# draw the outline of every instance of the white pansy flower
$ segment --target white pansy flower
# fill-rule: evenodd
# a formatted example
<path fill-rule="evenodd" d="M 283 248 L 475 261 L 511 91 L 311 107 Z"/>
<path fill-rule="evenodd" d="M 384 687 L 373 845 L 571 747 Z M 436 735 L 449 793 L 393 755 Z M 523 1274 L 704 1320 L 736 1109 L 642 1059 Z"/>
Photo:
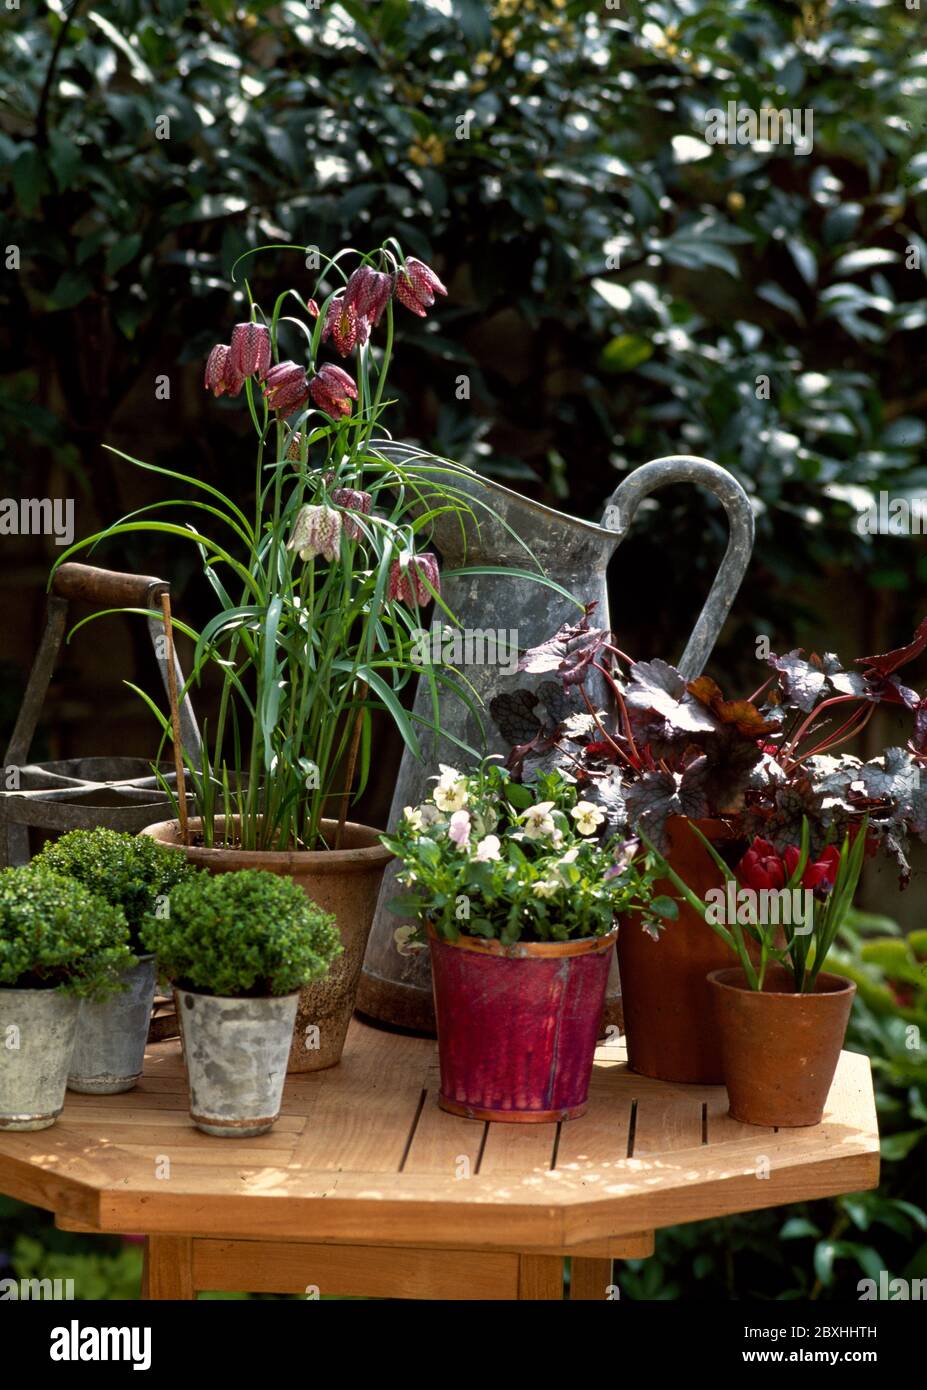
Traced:
<path fill-rule="evenodd" d="M 601 809 L 591 802 L 581 801 L 569 812 L 576 823 L 576 828 L 581 835 L 587 836 L 595 834 L 600 825 L 604 822 L 605 816 Z"/>
<path fill-rule="evenodd" d="M 422 827 L 427 828 L 440 821 L 441 817 L 437 807 L 430 803 L 423 803 L 416 809 L 421 817 Z"/>
<path fill-rule="evenodd" d="M 459 810 L 452 813 L 448 834 L 449 839 L 461 850 L 468 848 L 470 829 L 470 817 L 468 812 L 464 810 Z"/>
<path fill-rule="evenodd" d="M 500 854 L 501 842 L 497 836 L 490 834 L 479 841 L 476 848 L 475 861 L 479 862 L 500 861 Z"/>
<path fill-rule="evenodd" d="M 538 880 L 532 887 L 532 892 L 534 896 L 543 899 L 551 899 L 561 886 L 556 880 Z"/>
<path fill-rule="evenodd" d="M 558 862 L 558 867 L 574 863 L 578 856 L 579 852 L 579 847 L 575 846 L 564 854 Z"/>
<path fill-rule="evenodd" d="M 404 819 L 411 829 L 418 833 L 422 831 L 423 827 L 422 807 L 414 808 L 411 806 L 405 806 L 403 814 Z"/>
<path fill-rule="evenodd" d="M 393 934 L 395 949 L 402 956 L 411 956 L 423 948 L 423 943 L 415 940 L 418 929 L 415 925 L 405 925 L 397 928 Z"/>
<path fill-rule="evenodd" d="M 554 807 L 555 802 L 549 801 L 539 803 L 523 812 L 519 818 L 524 824 L 524 835 L 531 840 L 537 840 L 554 835 L 556 827 L 552 818 L 549 813 Z"/>
<path fill-rule="evenodd" d="M 455 768 L 441 764 L 440 773 L 433 796 L 436 805 L 442 812 L 455 812 L 462 809 L 468 802 L 468 794 L 465 777 Z"/>

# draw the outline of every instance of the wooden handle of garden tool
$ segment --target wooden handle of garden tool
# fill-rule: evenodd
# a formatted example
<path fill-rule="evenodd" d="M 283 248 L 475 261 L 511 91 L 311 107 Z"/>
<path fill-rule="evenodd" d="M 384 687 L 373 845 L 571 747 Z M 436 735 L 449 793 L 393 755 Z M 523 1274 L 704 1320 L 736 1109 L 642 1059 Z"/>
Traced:
<path fill-rule="evenodd" d="M 692 680 L 702 673 L 742 581 L 752 553 L 754 537 L 754 517 L 750 502 L 743 488 L 729 471 L 711 461 L 697 457 L 678 455 L 653 460 L 633 470 L 617 488 L 604 509 L 602 525 L 618 533 L 616 545 L 623 540 L 644 497 L 664 486 L 680 482 L 691 482 L 704 487 L 716 495 L 724 506 L 729 522 L 729 539 L 727 549 L 701 613 L 677 667 L 686 680 Z"/>
<path fill-rule="evenodd" d="M 69 601 L 82 601 L 97 607 L 150 607 L 169 587 L 164 580 L 149 576 L 113 571 L 74 562 L 66 562 L 59 567 L 52 580 L 52 591 L 56 596 Z"/>

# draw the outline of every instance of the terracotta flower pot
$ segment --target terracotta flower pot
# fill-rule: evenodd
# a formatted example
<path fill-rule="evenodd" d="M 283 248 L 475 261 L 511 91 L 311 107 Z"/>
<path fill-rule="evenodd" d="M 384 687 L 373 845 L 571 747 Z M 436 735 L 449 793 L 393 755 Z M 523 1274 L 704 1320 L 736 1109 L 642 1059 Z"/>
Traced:
<path fill-rule="evenodd" d="M 383 872 L 392 855 L 379 841 L 379 830 L 356 823 L 345 823 L 342 849 L 310 851 L 251 851 L 181 845 L 178 821 L 166 821 L 147 827 L 142 833 L 184 851 L 191 862 L 215 873 L 259 868 L 292 878 L 315 903 L 335 916 L 344 949 L 325 977 L 301 989 L 288 1071 L 309 1072 L 327 1068 L 339 1063 L 355 1002 L 359 978 Z M 333 837 L 337 822 L 322 821 L 323 832 Z M 190 819 L 191 837 L 201 830 L 201 821 Z"/>
<path fill-rule="evenodd" d="M 455 944 L 444 940 L 429 928 L 441 1080 L 440 1107 L 471 1119 L 519 1122 L 547 1122 L 573 1118 L 585 1111 L 599 1023 L 616 934 L 570 942 L 502 944 L 498 941 L 463 937 Z"/>
<path fill-rule="evenodd" d="M 621 918 L 618 939 L 618 958 L 629 1065 L 634 1072 L 665 1081 L 720 1085 L 723 1079 L 720 1042 L 706 978 L 710 971 L 736 964 L 737 956 L 685 901 L 678 901 L 678 919 L 667 922 L 657 941 L 641 927 L 637 914 Z M 688 818 L 672 816 L 667 823 L 669 842 L 668 861 L 698 896 L 723 885 L 723 876 L 693 832 Z M 713 844 L 720 845 L 731 837 L 727 825 L 721 820 L 699 820 L 694 823 Z M 678 899 L 677 889 L 669 880 L 659 880 L 654 891 Z"/>
<path fill-rule="evenodd" d="M 819 973 L 814 993 L 796 994 L 790 971 L 777 966 L 767 968 L 763 991 L 750 990 L 740 967 L 713 971 L 708 982 L 721 1039 L 724 1074 L 732 1117 L 746 1123 L 783 1128 L 819 1124 L 840 1055 L 856 987 L 852 982 L 834 974 Z"/>

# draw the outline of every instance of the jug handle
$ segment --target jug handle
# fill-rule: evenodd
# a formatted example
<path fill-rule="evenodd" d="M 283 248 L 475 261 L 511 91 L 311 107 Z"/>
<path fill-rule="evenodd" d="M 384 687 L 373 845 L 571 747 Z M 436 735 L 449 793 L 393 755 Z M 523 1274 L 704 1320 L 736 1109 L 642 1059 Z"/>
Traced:
<path fill-rule="evenodd" d="M 725 507 L 729 525 L 728 546 L 701 613 L 693 629 L 677 669 L 686 680 L 693 680 L 701 673 L 713 649 L 742 581 L 751 556 L 754 538 L 754 515 L 744 489 L 728 470 L 706 459 L 685 455 L 674 455 L 653 460 L 636 468 L 617 487 L 605 507 L 601 525 L 617 533 L 616 546 L 626 537 L 641 500 L 661 487 L 678 482 L 690 482 L 703 486 L 716 495 Z"/>

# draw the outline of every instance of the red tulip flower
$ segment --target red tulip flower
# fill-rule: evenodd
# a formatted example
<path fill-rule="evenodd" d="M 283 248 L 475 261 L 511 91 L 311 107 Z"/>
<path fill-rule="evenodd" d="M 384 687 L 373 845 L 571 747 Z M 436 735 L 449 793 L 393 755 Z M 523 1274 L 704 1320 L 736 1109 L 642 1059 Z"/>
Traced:
<path fill-rule="evenodd" d="M 229 360 L 231 369 L 243 378 L 254 375 L 263 380 L 271 366 L 271 342 L 269 330 L 264 325 L 251 322 L 236 325 L 232 333 Z"/>
<path fill-rule="evenodd" d="M 806 889 L 819 889 L 823 892 L 828 892 L 833 888 L 840 865 L 840 854 L 836 846 L 831 845 L 826 847 L 817 861 L 808 860 L 801 879 L 801 886 Z M 784 852 L 784 860 L 788 877 L 792 876 L 799 862 L 800 852 L 798 847 L 789 845 Z"/>
<path fill-rule="evenodd" d="M 425 264 L 415 258 L 408 258 L 398 274 L 395 293 L 400 302 L 420 317 L 426 317 L 426 309 L 433 305 L 436 293 L 446 296 L 447 290 L 433 270 Z"/>
<path fill-rule="evenodd" d="M 320 368 L 318 373 L 308 384 L 309 393 L 316 404 L 334 419 L 350 415 L 352 408 L 351 402 L 357 399 L 357 387 L 352 378 L 338 366 L 326 363 Z"/>
<path fill-rule="evenodd" d="M 757 836 L 738 864 L 735 871 L 743 885 L 755 890 L 777 890 L 785 886 L 787 876 L 784 864 L 773 845 Z"/>
<path fill-rule="evenodd" d="M 216 398 L 226 394 L 233 397 L 238 396 L 243 384 L 243 377 L 231 365 L 229 345 L 220 344 L 213 347 L 207 360 L 204 381 L 205 388 L 211 390 Z"/>
<path fill-rule="evenodd" d="M 271 368 L 264 379 L 263 388 L 269 406 L 279 415 L 290 415 L 309 399 L 309 385 L 305 370 L 293 361 L 285 361 Z"/>
<path fill-rule="evenodd" d="M 440 594 L 440 575 L 437 557 L 431 551 L 416 555 L 408 555 L 394 561 L 390 569 L 387 595 L 388 599 L 401 602 L 411 606 L 417 603 L 419 607 L 424 607 L 432 601 L 432 589 Z M 425 579 L 431 584 L 431 590 L 426 586 Z"/>

